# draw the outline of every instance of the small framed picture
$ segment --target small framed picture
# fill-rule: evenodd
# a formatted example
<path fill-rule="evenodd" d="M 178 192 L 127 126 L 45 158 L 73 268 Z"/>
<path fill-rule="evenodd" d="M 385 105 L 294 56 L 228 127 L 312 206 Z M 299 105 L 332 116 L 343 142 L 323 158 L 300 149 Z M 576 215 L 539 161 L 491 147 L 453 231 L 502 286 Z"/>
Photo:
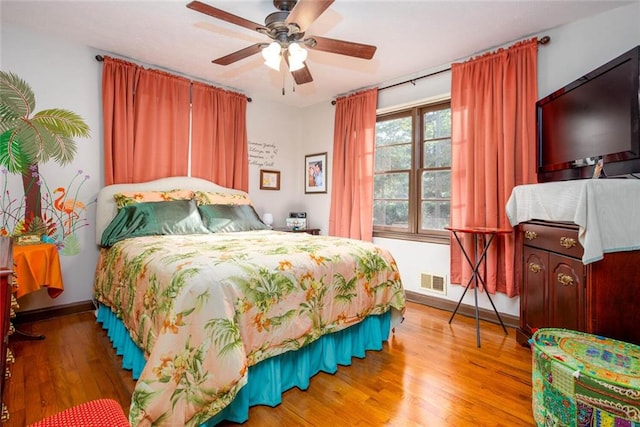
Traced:
<path fill-rule="evenodd" d="M 597 179 L 602 177 L 606 177 L 606 174 L 604 174 L 604 159 L 600 158 L 596 164 L 594 168 L 593 176 L 592 177 L 593 179 Z"/>
<path fill-rule="evenodd" d="M 268 170 L 260 170 L 260 189 L 267 190 L 280 190 L 280 171 Z"/>
<path fill-rule="evenodd" d="M 305 156 L 305 193 L 327 193 L 327 178 L 328 174 L 327 161 L 327 152 L 323 153 L 315 154 Z"/>

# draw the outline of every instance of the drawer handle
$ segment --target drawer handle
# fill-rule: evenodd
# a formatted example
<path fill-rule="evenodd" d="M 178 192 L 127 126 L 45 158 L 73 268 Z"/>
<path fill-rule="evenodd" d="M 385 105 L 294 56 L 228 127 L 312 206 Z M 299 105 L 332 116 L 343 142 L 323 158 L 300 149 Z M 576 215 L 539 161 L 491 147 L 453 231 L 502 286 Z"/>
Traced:
<path fill-rule="evenodd" d="M 572 276 L 561 273 L 560 272 L 557 276 L 558 282 L 562 284 L 564 286 L 569 286 L 574 284 L 574 280 Z"/>
<path fill-rule="evenodd" d="M 6 362 L 7 364 L 11 364 L 15 363 L 15 357 L 12 352 L 11 349 L 7 348 Z"/>
<path fill-rule="evenodd" d="M 10 419 L 10 415 L 7 407 L 6 407 L 3 402 L 2 407 L 2 412 L 0 418 L 0 422 L 5 423 L 9 421 Z"/>
<path fill-rule="evenodd" d="M 534 231 L 525 231 L 524 235 L 526 239 L 531 240 L 533 240 L 537 238 L 537 233 Z"/>
<path fill-rule="evenodd" d="M 538 273 L 541 271 L 541 267 L 539 264 L 531 263 L 529 265 L 529 270 L 534 273 Z"/>
<path fill-rule="evenodd" d="M 5 380 L 9 380 L 11 377 L 11 372 L 9 367 L 6 367 L 5 370 Z"/>
<path fill-rule="evenodd" d="M 560 245 L 567 249 L 569 249 L 577 245 L 576 239 L 568 237 L 561 237 L 560 240 Z"/>

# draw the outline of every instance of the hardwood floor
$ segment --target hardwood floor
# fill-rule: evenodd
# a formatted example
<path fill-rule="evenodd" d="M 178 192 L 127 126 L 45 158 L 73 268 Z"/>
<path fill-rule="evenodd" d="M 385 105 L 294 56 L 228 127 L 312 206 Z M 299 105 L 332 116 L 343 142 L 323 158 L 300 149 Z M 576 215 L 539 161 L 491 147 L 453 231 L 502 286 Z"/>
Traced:
<path fill-rule="evenodd" d="M 531 352 L 516 343 L 514 330 L 510 329 L 507 337 L 498 325 L 481 321 L 481 348 L 476 347 L 474 320 L 458 315 L 448 324 L 450 313 L 414 303 L 408 303 L 405 319 L 380 352 L 368 352 L 366 359 L 354 359 L 352 365 L 340 367 L 335 375 L 321 373 L 312 378 L 309 391 L 289 390 L 283 396 L 283 403 L 276 407 L 253 407 L 250 412 L 250 419 L 243 426 L 420 426 L 533 426 L 531 406 Z M 4 399 L 11 413 L 11 420 L 2 427 L 22 427 L 64 409 L 96 398 L 107 397 L 119 401 L 127 414 L 134 383 L 128 372 L 120 368 L 121 358 L 115 354 L 105 333 L 95 321 L 93 313 L 85 312 L 19 326 L 22 330 L 46 334 L 46 339 L 41 341 L 12 340 L 10 344 L 16 357 Z"/>

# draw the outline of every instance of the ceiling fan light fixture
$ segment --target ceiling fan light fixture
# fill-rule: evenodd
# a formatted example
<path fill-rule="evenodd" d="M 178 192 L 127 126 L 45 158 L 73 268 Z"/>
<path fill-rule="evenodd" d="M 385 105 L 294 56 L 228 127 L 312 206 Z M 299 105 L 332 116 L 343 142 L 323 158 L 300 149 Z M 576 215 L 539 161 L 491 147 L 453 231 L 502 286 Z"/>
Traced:
<path fill-rule="evenodd" d="M 308 52 L 297 43 L 291 43 L 288 48 L 288 53 L 289 71 L 296 71 L 305 67 L 304 62 L 307 57 Z"/>
<path fill-rule="evenodd" d="M 301 69 L 305 67 L 304 61 L 299 62 L 290 60 L 289 63 L 289 71 L 293 72 Z"/>
<path fill-rule="evenodd" d="M 279 71 L 280 67 L 281 57 L 281 47 L 279 43 L 274 41 L 266 47 L 262 49 L 262 55 L 264 59 L 264 64 L 273 69 Z"/>
<path fill-rule="evenodd" d="M 264 64 L 270 68 L 274 70 L 279 71 L 280 69 L 280 64 L 281 62 L 280 57 L 278 57 L 274 59 L 274 58 L 267 60 L 265 60 Z"/>
<path fill-rule="evenodd" d="M 266 17 L 263 25 L 241 17 L 209 5 L 198 0 L 193 0 L 186 4 L 188 8 L 212 17 L 259 33 L 269 38 L 274 43 L 257 43 L 216 59 L 212 63 L 225 66 L 230 65 L 261 52 L 264 58 L 265 64 L 271 68 L 280 71 L 282 59 L 286 62 L 296 84 L 300 85 L 312 82 L 313 78 L 306 63 L 307 49 L 365 59 L 372 59 L 376 50 L 375 46 L 306 34 L 307 29 L 333 4 L 335 0 L 272 0 L 277 10 Z"/>

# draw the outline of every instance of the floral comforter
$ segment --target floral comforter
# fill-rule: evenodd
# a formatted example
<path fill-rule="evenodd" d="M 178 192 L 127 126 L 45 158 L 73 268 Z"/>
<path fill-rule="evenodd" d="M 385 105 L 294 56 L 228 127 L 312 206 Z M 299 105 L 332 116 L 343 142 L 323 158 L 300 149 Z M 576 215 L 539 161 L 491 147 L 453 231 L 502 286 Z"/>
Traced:
<path fill-rule="evenodd" d="M 112 309 L 128 328 L 133 339 L 145 353 L 147 362 L 133 392 L 130 416 L 131 425 L 199 425 L 229 404 L 247 380 L 247 368 L 262 360 L 303 346 L 325 334 L 338 331 L 356 323 L 371 314 L 381 314 L 392 308 L 403 311 L 405 297 L 395 261 L 387 251 L 370 243 L 355 240 L 262 230 L 258 231 L 201 235 L 140 237 L 119 242 L 109 249 L 101 249 L 95 277 L 95 298 Z"/>

